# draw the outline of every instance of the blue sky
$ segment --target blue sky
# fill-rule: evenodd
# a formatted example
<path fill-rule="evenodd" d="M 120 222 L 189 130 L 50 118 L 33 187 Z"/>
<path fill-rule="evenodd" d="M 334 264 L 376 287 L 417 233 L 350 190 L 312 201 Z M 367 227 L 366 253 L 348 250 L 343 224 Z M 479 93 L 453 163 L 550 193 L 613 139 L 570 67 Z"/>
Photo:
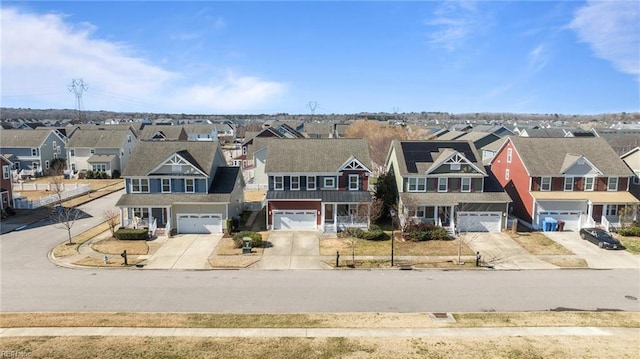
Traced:
<path fill-rule="evenodd" d="M 640 111 L 640 1 L 560 1 L 334 2 L 295 1 L 285 2 L 55 1 L 42 2 L 4 1 L 0 5 L 1 41 L 1 106 L 6 107 L 41 108 L 75 108 L 75 96 L 67 89 L 73 79 L 82 78 L 89 88 L 83 94 L 84 109 L 164 113 L 211 114 L 310 113 L 307 103 L 317 102 L 315 113 L 334 113 L 435 111 L 455 113 L 494 112 L 583 114 Z"/>

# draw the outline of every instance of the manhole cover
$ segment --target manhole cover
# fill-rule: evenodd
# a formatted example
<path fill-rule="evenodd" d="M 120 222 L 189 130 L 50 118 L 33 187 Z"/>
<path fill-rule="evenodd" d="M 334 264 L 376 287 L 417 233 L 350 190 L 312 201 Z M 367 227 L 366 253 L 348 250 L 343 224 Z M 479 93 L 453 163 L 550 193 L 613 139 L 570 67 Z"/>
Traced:
<path fill-rule="evenodd" d="M 430 313 L 429 316 L 433 319 L 431 320 L 442 322 L 455 322 L 455 320 L 453 316 L 449 313 L 443 312 L 436 312 L 434 313 Z"/>
<path fill-rule="evenodd" d="M 626 295 L 625 298 L 630 300 L 634 300 L 636 301 L 638 300 L 637 297 L 629 295 Z"/>

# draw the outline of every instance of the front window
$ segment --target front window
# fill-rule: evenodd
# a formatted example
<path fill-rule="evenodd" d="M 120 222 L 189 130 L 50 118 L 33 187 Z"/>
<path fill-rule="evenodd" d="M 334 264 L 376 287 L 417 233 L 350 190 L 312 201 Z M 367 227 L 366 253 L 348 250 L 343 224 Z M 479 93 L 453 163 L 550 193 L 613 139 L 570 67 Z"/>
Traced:
<path fill-rule="evenodd" d="M 541 191 L 550 191 L 551 189 L 551 177 L 542 177 L 541 180 Z"/>
<path fill-rule="evenodd" d="M 31 150 L 32 156 L 38 156 L 38 148 L 32 148 Z"/>
<path fill-rule="evenodd" d="M 106 164 L 93 164 L 92 166 L 92 170 L 95 172 L 106 172 L 107 168 Z"/>
<path fill-rule="evenodd" d="M 438 192 L 447 192 L 448 188 L 448 179 L 443 177 L 439 177 L 441 178 L 438 178 Z"/>
<path fill-rule="evenodd" d="M 357 175 L 349 175 L 349 190 L 358 190 L 359 188 L 359 176 Z"/>
<path fill-rule="evenodd" d="M 275 176 L 274 179 L 274 190 L 283 190 L 284 188 L 284 181 L 282 176 Z"/>
<path fill-rule="evenodd" d="M 142 179 L 138 178 L 140 179 L 132 179 L 131 182 L 132 189 L 132 193 L 148 193 L 149 191 L 149 180 L 147 179 Z"/>
<path fill-rule="evenodd" d="M 426 191 L 426 178 L 423 177 L 419 178 L 418 177 L 408 178 L 408 191 L 411 192 L 422 192 Z"/>
<path fill-rule="evenodd" d="M 420 218 L 424 218 L 425 216 L 426 209 L 425 206 L 418 206 L 416 210 L 416 217 Z"/>
<path fill-rule="evenodd" d="M 133 213 L 134 217 L 137 217 L 141 219 L 148 218 L 149 216 L 149 209 L 147 208 L 133 208 Z"/>
<path fill-rule="evenodd" d="M 75 157 L 75 149 L 70 149 L 70 155 L 71 157 Z"/>
<path fill-rule="evenodd" d="M 314 176 L 308 176 L 307 179 L 307 190 L 315 190 L 316 188 L 316 177 Z"/>
<path fill-rule="evenodd" d="M 595 178 L 593 177 L 585 177 L 584 182 L 584 191 L 592 191 L 594 190 L 594 186 Z"/>
<path fill-rule="evenodd" d="M 324 180 L 324 188 L 335 188 L 335 177 L 325 177 Z"/>
<path fill-rule="evenodd" d="M 185 192 L 190 193 L 196 192 L 195 191 L 195 180 L 193 179 L 185 179 Z"/>
<path fill-rule="evenodd" d="M 572 177 L 565 177 L 564 182 L 564 191 L 571 191 L 573 190 L 574 178 Z"/>
<path fill-rule="evenodd" d="M 5 166 L 2 166 L 3 179 L 9 179 L 10 177 L 10 169 L 8 165 L 3 165 Z"/>
<path fill-rule="evenodd" d="M 171 191 L 171 179 L 166 178 L 162 178 L 164 179 L 161 179 L 162 188 L 162 192 L 165 193 L 170 193 Z"/>
<path fill-rule="evenodd" d="M 617 191 L 618 189 L 618 178 L 616 177 L 612 177 L 608 178 L 607 190 L 610 191 Z"/>
<path fill-rule="evenodd" d="M 462 178 L 461 181 L 461 191 L 464 192 L 470 192 L 471 190 L 471 178 Z"/>
<path fill-rule="evenodd" d="M 606 216 L 616 216 L 618 213 L 618 206 L 616 205 L 608 205 L 606 210 L 605 213 Z"/>
<path fill-rule="evenodd" d="M 300 188 L 300 180 L 299 176 L 291 176 L 290 185 L 290 189 L 293 190 L 299 190 Z"/>

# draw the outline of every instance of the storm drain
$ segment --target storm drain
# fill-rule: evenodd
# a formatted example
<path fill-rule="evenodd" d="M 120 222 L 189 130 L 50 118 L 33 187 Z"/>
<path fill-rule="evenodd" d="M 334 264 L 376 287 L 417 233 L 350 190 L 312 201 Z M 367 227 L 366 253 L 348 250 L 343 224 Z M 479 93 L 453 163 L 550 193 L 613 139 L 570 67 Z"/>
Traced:
<path fill-rule="evenodd" d="M 443 312 L 435 312 L 429 314 L 432 320 L 439 322 L 455 322 L 455 319 L 451 313 Z"/>

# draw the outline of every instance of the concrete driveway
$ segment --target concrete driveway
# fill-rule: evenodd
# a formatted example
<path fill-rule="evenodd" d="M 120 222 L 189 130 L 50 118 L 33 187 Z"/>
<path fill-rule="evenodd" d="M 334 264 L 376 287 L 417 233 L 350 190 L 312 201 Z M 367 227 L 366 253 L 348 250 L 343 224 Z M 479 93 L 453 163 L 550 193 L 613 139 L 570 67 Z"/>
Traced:
<path fill-rule="evenodd" d="M 640 269 L 640 257 L 623 250 L 608 250 L 602 249 L 590 242 L 581 239 L 578 232 L 545 232 L 546 236 L 568 249 L 585 260 L 590 268 L 601 269 L 623 268 Z"/>
<path fill-rule="evenodd" d="M 222 234 L 184 234 L 165 239 L 157 239 L 165 242 L 162 245 L 148 260 L 144 268 L 151 269 L 189 269 L 193 270 L 200 269 L 211 269 L 208 259 L 214 249 L 222 237 Z"/>
<path fill-rule="evenodd" d="M 319 254 L 319 241 L 320 235 L 318 232 L 306 231 L 273 231 L 269 233 L 268 241 L 271 245 L 265 249 L 261 260 L 250 268 L 257 269 L 283 270 L 312 269 L 326 269 L 330 267 L 321 261 Z"/>
<path fill-rule="evenodd" d="M 482 258 L 482 262 L 497 269 L 557 269 L 557 267 L 549 263 L 539 259 L 530 253 L 519 244 L 510 238 L 509 235 L 502 233 L 489 233 L 480 232 L 464 234 L 462 236 L 470 248 L 475 252 L 480 252 Z"/>

